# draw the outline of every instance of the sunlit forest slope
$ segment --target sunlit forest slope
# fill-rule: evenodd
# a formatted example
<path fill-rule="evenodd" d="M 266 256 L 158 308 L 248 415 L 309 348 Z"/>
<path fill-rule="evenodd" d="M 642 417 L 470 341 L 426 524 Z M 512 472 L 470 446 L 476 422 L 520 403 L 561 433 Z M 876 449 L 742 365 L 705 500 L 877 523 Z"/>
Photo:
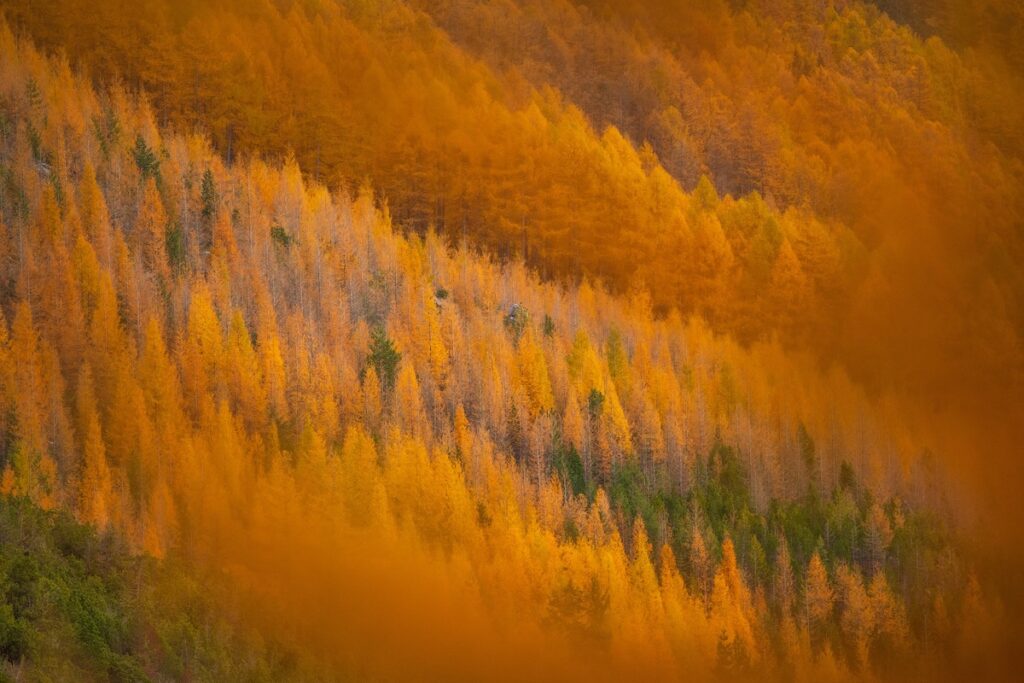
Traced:
<path fill-rule="evenodd" d="M 486 247 L 501 256 L 522 258 L 544 276 L 598 278 L 618 293 L 643 285 L 658 312 L 698 313 L 715 328 L 745 342 L 780 335 L 784 343 L 810 349 L 828 364 L 837 361 L 869 388 L 904 392 L 943 430 L 963 476 L 990 498 L 1005 499 L 1021 481 L 1013 452 L 1020 439 L 1024 385 L 1024 278 L 1020 274 L 1024 127 L 1024 18 L 1014 2 L 795 2 L 783 0 L 668 2 L 494 0 L 489 2 L 252 0 L 109 2 L 4 0 L 11 25 L 102 83 L 117 79 L 130 90 L 146 89 L 158 124 L 203 133 L 226 160 L 253 153 L 281 160 L 292 154 L 307 176 L 353 192 L 367 180 L 385 198 L 398 225 Z M 969 463 L 982 440 L 993 464 L 983 472 Z"/>
<path fill-rule="evenodd" d="M 0 54 L 0 676 L 16 680 L 695 680 L 998 679 L 1008 674 L 1020 615 L 1016 537 L 1010 499 L 981 496 L 1018 484 L 1024 317 L 1021 64 L 1004 36 L 987 45 L 945 10 L 853 2 L 483 2 L 3 2 Z M 1000 29 L 1012 36 L 1021 18 L 1010 10 Z"/>
<path fill-rule="evenodd" d="M 1024 84 L 1010 54 L 952 50 L 936 35 L 926 39 L 864 2 L 738 2 L 659 3 L 498 0 L 491 2 L 232 2 L 19 2 L 5 1 L 12 24 L 105 81 L 115 76 L 151 95 L 159 123 L 205 131 L 228 160 L 242 152 L 281 155 L 291 151 L 305 172 L 333 187 L 372 181 L 400 223 L 517 254 L 546 272 L 596 275 L 619 290 L 642 281 L 659 308 L 701 312 L 718 327 L 750 340 L 772 330 L 809 337 L 815 346 L 839 355 L 876 381 L 899 379 L 932 386 L 971 381 L 988 391 L 995 375 L 1020 383 L 1022 304 L 1019 227 Z M 1012 14 L 1002 25 L 1021 28 Z"/>

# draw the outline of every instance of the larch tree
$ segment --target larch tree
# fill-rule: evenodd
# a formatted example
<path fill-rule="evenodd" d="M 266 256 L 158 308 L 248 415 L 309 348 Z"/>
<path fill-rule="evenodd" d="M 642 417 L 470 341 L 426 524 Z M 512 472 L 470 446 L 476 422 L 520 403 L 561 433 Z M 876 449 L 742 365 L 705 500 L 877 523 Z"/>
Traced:
<path fill-rule="evenodd" d="M 810 629 L 819 632 L 822 626 L 830 619 L 834 602 L 834 592 L 830 583 L 826 570 L 819 553 L 815 550 L 809 562 L 804 583 L 804 598 L 807 621 Z"/>
<path fill-rule="evenodd" d="M 874 638 L 892 651 L 898 651 L 906 646 L 909 638 L 909 629 L 904 608 L 893 593 L 883 571 L 877 571 L 873 577 L 868 588 L 868 598 L 873 619 Z"/>
<path fill-rule="evenodd" d="M 474 461 L 473 454 L 473 436 L 472 429 L 461 401 L 457 406 L 454 418 L 453 429 L 454 444 L 456 449 L 456 453 L 459 459 L 465 466 Z"/>
<path fill-rule="evenodd" d="M 80 371 L 76 393 L 76 421 L 82 456 L 81 471 L 78 476 L 78 494 L 76 503 L 79 518 L 104 530 L 110 523 L 112 518 L 113 496 L 113 485 L 101 429 L 91 369 L 86 363 Z"/>
<path fill-rule="evenodd" d="M 281 419 L 287 419 L 289 415 L 288 405 L 285 394 L 286 388 L 285 368 L 276 315 L 270 295 L 266 288 L 262 286 L 257 288 L 255 296 L 257 319 L 257 347 L 264 387 L 268 403 L 274 417 Z"/>
<path fill-rule="evenodd" d="M 601 402 L 601 420 L 606 429 L 614 448 L 613 453 L 614 457 L 633 454 L 633 440 L 630 425 L 613 383 L 608 383 L 607 387 L 608 391 L 603 396 Z"/>
<path fill-rule="evenodd" d="M 104 196 L 98 182 L 93 164 L 87 161 L 84 168 L 79 188 L 79 203 L 82 225 L 86 238 L 95 250 L 97 256 L 106 267 L 110 268 L 113 264 L 112 239 L 109 214 Z"/>
<path fill-rule="evenodd" d="M 43 386 L 44 406 L 44 425 L 48 454 L 48 460 L 44 458 L 44 463 L 48 468 L 51 464 L 57 468 L 57 475 L 65 480 L 75 468 L 74 457 L 75 448 L 72 421 L 65 403 L 68 392 L 63 376 L 60 359 L 57 350 L 49 340 L 42 340 L 40 344 L 40 374 Z"/>
<path fill-rule="evenodd" d="M 691 227 L 692 233 L 692 259 L 688 259 L 687 288 L 689 295 L 688 304 L 695 310 L 702 312 L 709 320 L 716 321 L 722 317 L 726 303 L 727 285 L 732 272 L 734 258 L 731 247 L 723 231 L 720 221 L 714 213 L 699 211 L 693 215 Z"/>
<path fill-rule="evenodd" d="M 170 269 L 166 249 L 168 218 L 155 179 L 151 177 L 146 179 L 141 206 L 132 232 L 133 245 L 142 258 L 144 266 L 164 283 L 170 283 Z"/>
<path fill-rule="evenodd" d="M 585 426 L 583 413 L 580 407 L 578 398 L 574 390 L 570 388 L 569 392 L 566 398 L 562 421 L 562 427 L 561 436 L 564 443 L 576 449 L 579 454 L 584 455 L 585 433 Z"/>
<path fill-rule="evenodd" d="M 885 561 L 888 549 L 894 537 L 892 529 L 887 516 L 879 504 L 876 502 L 869 508 L 866 533 L 866 546 L 869 571 L 871 575 L 885 567 Z"/>
<path fill-rule="evenodd" d="M 15 379 L 15 365 L 10 342 L 6 317 L 0 307 L 0 448 L 7 449 L 11 445 L 8 441 L 12 435 L 14 396 L 16 390 Z"/>
<path fill-rule="evenodd" d="M 800 263 L 788 239 L 784 239 L 781 245 L 771 272 L 769 287 L 769 308 L 777 326 L 784 331 L 791 332 L 799 321 L 799 317 L 805 313 L 808 296 L 808 283 Z"/>
<path fill-rule="evenodd" d="M 863 581 L 858 571 L 843 565 L 837 571 L 837 585 L 838 599 L 841 604 L 840 624 L 853 649 L 855 666 L 864 667 L 868 661 L 870 640 L 874 627 L 874 615 L 872 603 L 864 586 Z"/>
<path fill-rule="evenodd" d="M 71 271 L 75 277 L 77 289 L 81 304 L 85 323 L 88 324 L 97 305 L 101 280 L 105 273 L 101 271 L 101 266 L 95 250 L 92 243 L 81 234 L 76 239 L 71 256 Z M 83 338 L 83 342 L 87 340 Z"/>
<path fill-rule="evenodd" d="M 152 316 L 146 325 L 137 370 L 149 413 L 156 421 L 165 423 L 167 431 L 180 433 L 186 426 L 181 404 L 182 399 L 180 382 L 177 371 L 169 354 L 164 339 L 163 329 L 158 319 Z"/>
<path fill-rule="evenodd" d="M 630 364 L 621 333 L 614 327 L 609 333 L 606 340 L 606 362 L 609 375 L 615 385 L 617 391 L 624 399 L 628 399 L 631 387 L 630 374 Z"/>
<path fill-rule="evenodd" d="M 48 448 L 45 431 L 48 409 L 38 337 L 29 303 L 21 300 L 16 308 L 10 336 L 10 359 L 13 364 L 13 401 L 15 428 L 14 433 L 15 438 L 3 475 L 2 488 L 5 492 L 28 497 L 43 507 L 52 507 L 56 501 L 57 470 Z"/>
<path fill-rule="evenodd" d="M 341 472 L 343 479 L 341 483 L 345 492 L 345 505 L 351 523 L 359 527 L 364 527 L 381 520 L 374 520 L 376 488 L 380 479 L 380 472 L 377 462 L 377 455 L 372 439 L 358 426 L 349 428 L 346 432 L 341 452 Z"/>
<path fill-rule="evenodd" d="M 426 324 L 425 329 L 427 336 L 427 344 L 429 363 L 430 368 L 436 383 L 441 387 L 447 386 L 449 371 L 449 354 L 445 343 L 440 317 L 434 295 L 427 287 L 422 287 L 422 305 Z"/>
<path fill-rule="evenodd" d="M 364 418 L 368 427 L 372 430 L 379 428 L 383 414 L 383 400 L 382 387 L 377 375 L 376 367 L 371 365 L 366 368 L 362 383 L 362 388 L 364 400 Z"/>
<path fill-rule="evenodd" d="M 519 380 L 529 400 L 528 404 L 531 416 L 535 417 L 542 413 L 550 412 L 555 405 L 543 349 L 537 342 L 530 327 L 520 339 L 517 347 L 516 356 L 518 375 Z"/>
<path fill-rule="evenodd" d="M 792 614 L 795 594 L 795 589 L 792 566 L 787 539 L 783 536 L 779 539 L 774 565 L 774 577 L 772 583 L 772 590 L 775 603 L 784 617 Z"/>
<path fill-rule="evenodd" d="M 185 365 L 186 377 L 191 377 L 190 393 L 195 396 L 203 396 L 209 388 L 219 392 L 221 387 L 224 348 L 221 324 L 213 305 L 210 292 L 205 283 L 201 282 L 193 291 L 188 308 L 187 331 L 185 350 L 193 355 L 193 360 Z"/>
<path fill-rule="evenodd" d="M 754 635 L 757 624 L 757 616 L 755 612 L 752 597 L 738 566 L 733 543 L 731 538 L 727 537 L 722 544 L 722 559 L 718 572 L 724 580 L 731 599 L 729 601 L 733 611 L 731 618 L 736 635 L 743 644 L 744 654 L 752 660 L 756 660 L 759 656 L 759 647 Z"/>
<path fill-rule="evenodd" d="M 16 424 L 16 437 L 23 449 L 39 458 L 45 451 L 44 422 L 46 410 L 41 364 L 39 356 L 39 340 L 33 319 L 32 310 L 27 302 L 22 301 L 17 304 L 11 330 L 10 354 L 13 365 L 13 378 L 14 412 Z"/>
<path fill-rule="evenodd" d="M 631 578 L 636 591 L 640 606 L 644 614 L 643 621 L 647 623 L 658 620 L 663 611 L 657 575 L 651 558 L 652 548 L 642 517 L 638 515 L 634 521 L 632 533 L 632 554 L 630 566 Z"/>
<path fill-rule="evenodd" d="M 232 400 L 238 407 L 238 411 L 250 425 L 261 425 L 264 421 L 267 400 L 258 355 L 252 344 L 251 338 L 240 310 L 234 310 L 225 344 L 225 356 L 227 383 Z"/>
<path fill-rule="evenodd" d="M 402 366 L 395 386 L 394 407 L 395 420 L 405 433 L 414 435 L 422 439 L 427 439 L 428 425 L 423 405 L 420 386 L 416 373 L 411 364 L 407 363 Z"/>
<path fill-rule="evenodd" d="M 689 562 L 696 586 L 696 593 L 706 608 L 710 602 L 713 565 L 706 546 L 703 533 L 695 523 L 691 530 L 691 534 L 689 550 Z"/>
<path fill-rule="evenodd" d="M 580 328 L 576 331 L 567 361 L 570 376 L 576 383 L 576 390 L 580 396 L 588 396 L 592 390 L 602 391 L 604 387 L 603 374 L 600 361 L 597 356 L 584 329 Z"/>

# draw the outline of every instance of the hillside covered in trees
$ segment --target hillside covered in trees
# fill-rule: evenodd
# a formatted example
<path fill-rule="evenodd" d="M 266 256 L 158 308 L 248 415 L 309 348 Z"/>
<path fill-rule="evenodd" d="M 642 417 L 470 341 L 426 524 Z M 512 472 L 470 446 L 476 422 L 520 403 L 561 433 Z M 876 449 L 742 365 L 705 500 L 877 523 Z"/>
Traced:
<path fill-rule="evenodd" d="M 684 8 L 613 2 L 50 2 L 3 1 L 0 53 L 0 675 L 16 680 L 537 680 L 998 678 L 1008 673 L 1020 617 L 1019 566 L 990 545 L 991 535 L 1020 521 L 977 494 L 1020 481 L 1010 441 L 1020 429 L 1022 354 L 1020 62 L 1007 50 L 982 51 L 937 11 L 903 15 L 863 3 L 700 3 Z"/>
<path fill-rule="evenodd" d="M 131 92 L 146 91 L 158 125 L 203 134 L 226 161 L 253 154 L 282 163 L 291 153 L 306 176 L 352 194 L 369 181 L 402 229 L 434 230 L 450 245 L 466 240 L 504 258 L 521 258 L 545 277 L 598 279 L 613 291 L 649 290 L 655 313 L 696 314 L 744 344 L 778 335 L 784 344 L 812 351 L 825 367 L 836 361 L 870 391 L 897 391 L 937 428 L 962 477 L 986 499 L 1007 500 L 1022 482 L 1017 460 L 1024 387 L 1024 278 L 1020 276 L 1024 131 L 1024 18 L 1015 2 L 722 0 L 621 2 L 617 0 L 487 1 L 148 0 L 140 3 L 4 0 L 4 12 L 12 27 L 100 83 L 119 82 Z M 989 454 L 989 467 L 972 466 L 980 442 Z"/>

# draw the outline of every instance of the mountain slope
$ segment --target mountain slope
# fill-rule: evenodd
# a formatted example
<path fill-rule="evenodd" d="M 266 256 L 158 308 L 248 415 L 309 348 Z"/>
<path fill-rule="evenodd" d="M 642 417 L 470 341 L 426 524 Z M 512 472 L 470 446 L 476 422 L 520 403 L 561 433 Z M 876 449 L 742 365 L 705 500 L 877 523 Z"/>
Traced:
<path fill-rule="evenodd" d="M 447 244 L 467 243 L 505 259 L 522 258 L 546 277 L 577 284 L 583 275 L 619 293 L 646 289 L 656 313 L 700 314 L 714 330 L 747 344 L 777 336 L 787 348 L 808 350 L 826 367 L 836 363 L 877 397 L 889 393 L 945 446 L 936 454 L 986 511 L 994 545 L 1010 553 L 1024 543 L 1000 544 L 999 534 L 1017 535 L 1011 501 L 1023 482 L 1017 456 L 1024 423 L 1024 283 L 1019 225 L 1024 218 L 1021 81 L 1010 39 L 984 40 L 984 30 L 943 31 L 926 39 L 880 12 L 874 3 L 706 2 L 387 2 L 240 1 L 115 3 L 62 0 L 42 4 L 7 0 L 2 5 L 14 29 L 103 83 L 118 79 L 133 93 L 145 89 L 154 107 L 154 122 L 205 135 L 229 163 L 251 154 L 283 163 L 291 152 L 307 177 L 353 193 L 367 181 L 387 204 L 396 226 L 423 234 L 431 225 Z M 1014 21 L 999 22 L 996 1 L 976 10 L 982 25 L 1000 24 L 999 35 L 1013 36 Z"/>
<path fill-rule="evenodd" d="M 435 233 L 403 235 L 367 186 L 353 197 L 304 179 L 296 161 L 223 160 L 204 138 L 159 127 L 148 103 L 117 87 L 96 90 L 63 62 L 44 56 L 0 31 L 0 165 L 3 175 L 0 275 L 3 493 L 63 509 L 154 557 L 179 556 L 198 576 L 218 576 L 233 597 L 224 611 L 286 652 L 304 652 L 340 677 L 489 680 L 755 676 L 818 681 L 861 673 L 995 676 L 1003 671 L 1005 627 L 997 607 L 1002 588 L 958 530 L 973 509 L 962 504 L 929 451 L 941 449 L 901 403 L 873 398 L 844 375 L 770 342 L 743 347 L 697 320 L 653 316 L 649 298 L 618 298 L 586 282 L 568 287 L 542 279 L 520 261 L 498 262 L 465 247 L 452 250 Z"/>
<path fill-rule="evenodd" d="M 961 413 L 980 400 L 993 410 L 1021 390 L 1024 365 L 1020 342 L 1024 314 L 1020 259 L 1022 114 L 1020 78 L 981 51 L 954 51 L 935 38 L 924 41 L 865 2 L 821 3 L 813 10 L 787 2 L 706 3 L 534 2 L 247 2 L 110 4 L 66 0 L 38 5 L 5 2 L 12 25 L 106 80 L 118 76 L 149 91 L 161 121 L 205 131 L 229 159 L 240 152 L 281 155 L 292 149 L 301 167 L 333 188 L 342 181 L 352 189 L 368 179 L 386 196 L 398 224 L 423 230 L 430 225 L 452 242 L 466 238 L 504 254 L 519 254 L 550 274 L 598 276 L 621 292 L 642 281 L 659 309 L 701 313 L 717 328 L 749 341 L 775 332 L 845 364 L 861 381 L 956 402 Z M 771 276 L 788 261 L 788 241 L 802 274 L 798 296 Z M 692 194 L 705 173 L 721 196 L 746 197 L 714 206 Z M 797 313 L 779 304 L 798 297 Z"/>

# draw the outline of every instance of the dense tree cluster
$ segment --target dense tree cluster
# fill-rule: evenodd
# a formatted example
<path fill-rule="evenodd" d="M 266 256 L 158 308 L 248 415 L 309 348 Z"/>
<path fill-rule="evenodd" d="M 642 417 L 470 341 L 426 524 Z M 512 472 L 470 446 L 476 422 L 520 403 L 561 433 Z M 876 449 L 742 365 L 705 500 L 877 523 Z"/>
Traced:
<path fill-rule="evenodd" d="M 1020 242 L 1024 80 L 998 51 L 955 51 L 934 35 L 925 40 L 869 3 L 853 1 L 635 2 L 631 0 L 332 2 L 286 0 L 118 3 L 66 0 L 44 3 L 5 1 L 11 24 L 105 80 L 117 77 L 151 95 L 159 122 L 204 131 L 230 162 L 245 153 L 295 157 L 303 171 L 333 188 L 372 182 L 400 226 L 435 230 L 452 244 L 465 238 L 505 255 L 519 255 L 546 274 L 598 277 L 620 292 L 642 281 L 658 309 L 700 313 L 718 330 L 749 340 L 775 333 L 844 361 L 860 380 L 958 396 L 1008 397 L 1024 383 L 1024 294 L 1014 265 L 1024 256 Z M 904 3 L 881 2 L 895 12 Z"/>
<path fill-rule="evenodd" d="M 313 653 L 332 666 L 385 678 L 613 680 L 762 673 L 788 680 L 838 679 L 867 672 L 986 670 L 999 625 L 992 588 L 975 576 L 944 493 L 949 487 L 898 403 L 870 397 L 838 369 L 823 374 L 817 363 L 769 341 L 744 348 L 696 318 L 653 317 L 651 297 L 638 286 L 627 299 L 586 281 L 570 287 L 541 279 L 520 260 L 496 261 L 463 246 L 453 250 L 436 232 L 404 236 L 367 186 L 353 196 L 304 179 L 294 158 L 280 164 L 245 157 L 227 165 L 202 136 L 176 134 L 157 125 L 154 109 L 119 87 L 96 91 L 60 60 L 48 59 L 0 29 L 0 464 L 2 492 L 46 508 L 61 507 L 155 557 L 176 557 L 232 585 L 236 614 L 277 641 Z M 711 235 L 721 235 L 715 191 L 706 182 L 685 200 Z M 799 282 L 798 258 L 784 250 L 772 278 Z"/>

